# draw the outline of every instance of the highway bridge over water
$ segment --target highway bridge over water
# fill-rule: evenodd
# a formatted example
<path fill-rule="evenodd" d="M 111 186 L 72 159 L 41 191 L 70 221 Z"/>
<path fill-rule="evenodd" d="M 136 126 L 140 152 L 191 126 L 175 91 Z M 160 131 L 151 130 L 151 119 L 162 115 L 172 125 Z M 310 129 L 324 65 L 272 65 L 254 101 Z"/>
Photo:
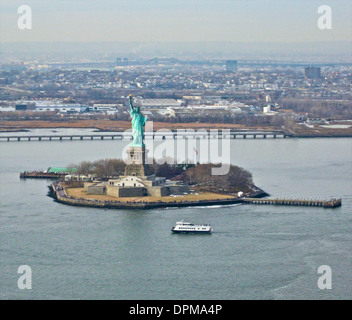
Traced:
<path fill-rule="evenodd" d="M 251 131 L 232 131 L 224 133 L 225 132 L 209 130 L 211 131 L 179 132 L 174 131 L 166 132 L 145 132 L 145 139 L 153 139 L 157 140 L 172 139 L 229 139 L 267 139 L 286 138 L 290 136 L 282 132 Z M 35 134 L 36 135 L 26 134 L 21 135 L 11 134 L 0 134 L 0 142 L 25 141 L 57 141 L 70 140 L 68 141 L 77 140 L 132 140 L 132 132 L 113 132 L 109 133 L 105 132 L 97 133 L 71 134 L 45 134 L 41 135 Z"/>

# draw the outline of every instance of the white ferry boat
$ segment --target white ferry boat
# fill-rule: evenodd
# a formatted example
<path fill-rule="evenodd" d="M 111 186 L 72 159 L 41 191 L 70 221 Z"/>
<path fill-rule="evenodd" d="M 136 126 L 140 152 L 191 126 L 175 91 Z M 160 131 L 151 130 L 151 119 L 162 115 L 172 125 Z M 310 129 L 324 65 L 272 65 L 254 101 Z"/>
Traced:
<path fill-rule="evenodd" d="M 201 225 L 189 223 L 190 222 L 184 222 L 183 220 L 179 222 L 176 222 L 176 226 L 171 229 L 172 232 L 175 233 L 209 233 L 213 232 L 213 230 L 209 224 L 203 225 L 202 223 Z"/>

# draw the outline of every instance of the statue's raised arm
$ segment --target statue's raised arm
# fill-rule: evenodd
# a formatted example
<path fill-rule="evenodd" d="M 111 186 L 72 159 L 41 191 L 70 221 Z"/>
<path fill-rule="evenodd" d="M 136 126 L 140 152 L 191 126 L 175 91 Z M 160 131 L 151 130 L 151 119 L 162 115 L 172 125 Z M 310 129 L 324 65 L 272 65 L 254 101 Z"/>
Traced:
<path fill-rule="evenodd" d="M 132 96 L 130 93 L 129 98 L 130 113 L 131 113 L 135 110 L 134 109 L 132 102 Z"/>

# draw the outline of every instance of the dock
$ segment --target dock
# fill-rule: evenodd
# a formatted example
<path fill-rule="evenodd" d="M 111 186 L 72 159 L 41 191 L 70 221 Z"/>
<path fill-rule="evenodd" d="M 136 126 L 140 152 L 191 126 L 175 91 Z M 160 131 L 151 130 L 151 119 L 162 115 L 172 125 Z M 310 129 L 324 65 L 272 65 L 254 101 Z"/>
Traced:
<path fill-rule="evenodd" d="M 289 199 L 266 199 L 248 198 L 244 198 L 243 197 L 242 202 L 246 204 L 269 205 L 293 206 L 310 206 L 314 207 L 333 208 L 341 207 L 342 203 L 342 199 L 335 199 L 335 198 L 328 200 L 311 200 Z"/>
<path fill-rule="evenodd" d="M 33 179 L 57 179 L 64 178 L 67 173 L 61 173 L 47 172 L 43 172 L 37 171 L 39 172 L 34 171 L 36 172 L 21 172 L 20 175 L 20 179 L 28 179 L 26 178 Z"/>

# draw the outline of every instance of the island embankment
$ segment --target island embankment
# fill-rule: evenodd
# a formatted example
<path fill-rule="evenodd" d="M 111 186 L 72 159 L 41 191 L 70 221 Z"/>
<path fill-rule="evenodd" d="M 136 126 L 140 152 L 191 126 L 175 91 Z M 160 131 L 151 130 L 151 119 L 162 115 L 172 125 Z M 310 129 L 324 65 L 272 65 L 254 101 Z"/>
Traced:
<path fill-rule="evenodd" d="M 54 182 L 49 187 L 49 195 L 58 202 L 68 205 L 86 207 L 112 209 L 147 209 L 172 207 L 212 206 L 217 205 L 246 204 L 271 205 L 298 206 L 304 206 L 328 208 L 331 209 L 341 207 L 342 203 L 341 199 L 319 200 L 283 199 L 267 199 L 268 194 L 264 191 L 258 188 L 256 191 L 241 197 L 210 192 L 199 192 L 176 196 L 156 197 L 136 197 L 116 198 L 105 195 L 88 195 L 84 190 L 82 184 L 78 182 L 68 185 L 62 182 Z"/>
<path fill-rule="evenodd" d="M 116 198 L 105 195 L 88 195 L 80 182 L 67 184 L 60 182 L 54 182 L 49 187 L 49 196 L 53 197 L 57 202 L 69 205 L 77 206 L 101 208 L 124 209 L 147 209 L 167 207 L 209 206 L 216 205 L 227 205 L 241 203 L 242 201 L 240 197 L 233 195 L 220 194 L 211 192 L 196 192 L 177 196 L 155 197 L 136 197 Z M 253 193 L 246 195 L 254 198 L 258 198 L 268 196 L 268 194 L 259 188 Z"/>

